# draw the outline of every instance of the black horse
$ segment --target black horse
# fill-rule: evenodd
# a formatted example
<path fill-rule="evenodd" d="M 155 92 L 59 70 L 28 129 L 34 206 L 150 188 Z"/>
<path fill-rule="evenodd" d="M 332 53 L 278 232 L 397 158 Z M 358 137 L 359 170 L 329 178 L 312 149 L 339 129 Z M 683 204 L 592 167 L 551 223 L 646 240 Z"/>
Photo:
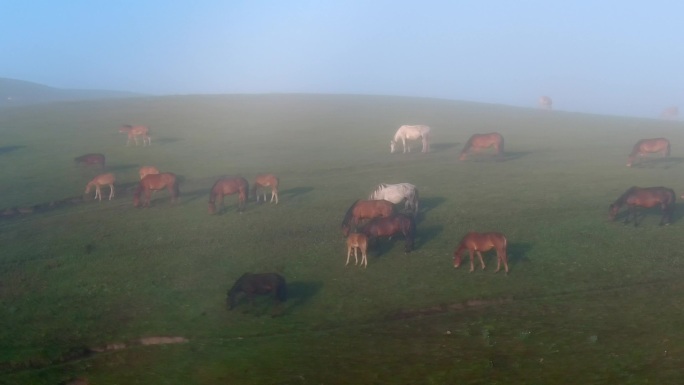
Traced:
<path fill-rule="evenodd" d="M 405 238 L 405 252 L 408 253 L 413 249 L 416 229 L 415 220 L 407 215 L 401 214 L 394 214 L 388 217 L 374 218 L 359 231 L 364 234 L 370 239 L 375 239 L 381 237 L 390 237 L 397 234 L 403 234 Z"/>
<path fill-rule="evenodd" d="M 287 288 L 285 278 L 278 274 L 274 273 L 258 273 L 260 274 L 245 273 L 234 284 L 227 294 L 227 305 L 231 311 L 237 304 L 237 295 L 244 292 L 253 306 L 254 296 L 257 295 L 272 294 L 277 306 L 287 300 Z"/>

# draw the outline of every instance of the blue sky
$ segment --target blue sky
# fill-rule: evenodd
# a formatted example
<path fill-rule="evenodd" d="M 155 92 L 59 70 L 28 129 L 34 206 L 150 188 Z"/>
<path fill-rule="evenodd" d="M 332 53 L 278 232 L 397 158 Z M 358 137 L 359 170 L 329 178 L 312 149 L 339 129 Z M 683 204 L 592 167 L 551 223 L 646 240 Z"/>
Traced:
<path fill-rule="evenodd" d="M 155 94 L 254 93 L 282 92 L 380 94 L 444 98 L 534 107 L 540 94 L 551 96 L 557 109 L 598 113 L 655 117 L 666 106 L 677 105 L 684 108 L 684 1 L 623 1 L 429 0 L 414 1 L 356 0 L 320 1 L 281 0 L 107 1 L 1 0 L 0 77 L 31 81 L 61 88 L 124 90 Z"/>

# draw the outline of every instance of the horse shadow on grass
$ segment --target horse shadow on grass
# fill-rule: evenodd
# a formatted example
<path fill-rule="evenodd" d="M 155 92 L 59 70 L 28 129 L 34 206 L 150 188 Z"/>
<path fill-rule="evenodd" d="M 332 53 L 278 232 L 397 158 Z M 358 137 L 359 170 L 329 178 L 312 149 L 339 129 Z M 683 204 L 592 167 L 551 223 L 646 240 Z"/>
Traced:
<path fill-rule="evenodd" d="M 314 187 L 305 186 L 301 186 L 279 191 L 279 198 L 285 198 L 285 200 L 291 200 L 300 196 L 308 193 L 314 190 Z"/>
<path fill-rule="evenodd" d="M 156 144 L 161 144 L 161 145 L 174 143 L 180 141 L 184 140 L 183 138 L 171 137 L 161 137 L 157 139 L 155 137 L 154 142 Z"/>
<path fill-rule="evenodd" d="M 665 158 L 644 158 L 632 165 L 632 168 L 646 168 L 651 169 L 655 168 L 668 169 L 679 165 L 684 162 L 684 157 L 667 157 Z"/>
<path fill-rule="evenodd" d="M 438 152 L 442 151 L 446 151 L 458 146 L 459 146 L 459 142 L 448 142 L 444 143 L 435 143 L 430 145 L 430 150 Z"/>
<path fill-rule="evenodd" d="M 12 152 L 26 147 L 27 146 L 21 145 L 12 145 L 8 146 L 1 146 L 0 149 L 0 155 Z"/>
<path fill-rule="evenodd" d="M 424 215 L 446 201 L 446 198 L 442 197 L 429 197 L 425 198 L 421 198 L 419 204 L 420 209 L 418 215 L 416 219 L 418 223 L 423 219 Z"/>
<path fill-rule="evenodd" d="M 307 304 L 311 298 L 318 294 L 323 286 L 323 281 L 295 281 L 287 284 L 288 296 L 287 304 L 285 312 L 288 313 L 295 309 Z"/>
<path fill-rule="evenodd" d="M 529 261 L 527 255 L 532 248 L 532 244 L 524 242 L 509 242 L 507 246 L 507 253 L 509 265 L 515 265 L 521 262 L 525 261 Z"/>
<path fill-rule="evenodd" d="M 445 226 L 439 225 L 434 225 L 430 226 L 424 226 L 417 229 L 415 238 L 414 247 L 418 249 L 422 248 L 423 246 L 427 244 L 432 240 L 436 238 L 443 230 Z"/>

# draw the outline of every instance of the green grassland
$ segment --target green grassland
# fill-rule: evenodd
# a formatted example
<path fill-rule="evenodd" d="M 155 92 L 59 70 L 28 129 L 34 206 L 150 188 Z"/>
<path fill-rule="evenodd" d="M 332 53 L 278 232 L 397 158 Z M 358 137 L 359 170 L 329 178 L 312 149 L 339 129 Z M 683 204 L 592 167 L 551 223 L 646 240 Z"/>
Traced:
<path fill-rule="evenodd" d="M 231 96 L 182 96 L 65 103 L 7 109 L 0 112 L 0 208 L 35 207 L 35 212 L 0 219 L 0 384 L 55 384 L 81 375 L 94 384 L 678 384 L 684 379 L 683 293 L 684 253 L 684 209 L 677 208 L 672 226 L 659 227 L 659 211 L 649 210 L 638 228 L 607 220 L 607 206 L 630 186 L 667 186 L 684 193 L 684 127 L 678 122 L 586 115 L 441 100 L 389 97 L 316 95 L 239 95 Z M 411 182 L 420 188 L 421 203 L 415 251 L 405 255 L 401 238 L 382 242 L 382 250 L 370 252 L 368 269 L 344 265 L 347 250 L 339 227 L 346 209 L 379 183 Z M 208 189 L 221 175 L 241 175 L 250 180 L 260 172 L 275 172 L 281 179 L 280 205 L 249 203 L 244 214 L 236 213 L 236 196 L 227 197 L 223 214 L 207 215 Z M 243 272 L 279 272 L 288 280 L 290 295 L 283 316 L 271 317 L 271 301 L 261 298 L 252 309 L 245 301 L 230 313 L 225 306 L 225 292 Z M 468 231 L 502 231 L 509 238 L 510 274 L 494 273 L 495 257 L 487 253 L 487 270 L 453 269 L 450 258 L 461 236 Z M 82 195 L 86 183 L 98 172 L 74 165 L 74 156 L 101 151 L 118 180 L 116 199 L 52 206 L 48 203 Z M 141 165 L 153 165 L 181 176 L 181 202 L 171 205 L 167 192 L 156 192 L 150 209 L 134 209 L 131 192 Z M 389 154 L 389 141 L 400 124 L 428 124 L 433 130 L 432 153 L 396 154 Z M 457 155 L 470 134 L 499 131 L 506 139 L 506 160 L 498 162 L 485 154 L 460 163 Z M 651 160 L 632 168 L 625 167 L 627 155 L 638 139 L 664 136 L 672 142 L 672 158 Z M 151 147 L 124 146 L 126 139 L 116 128 L 125 123 L 149 124 L 153 133 Z M 183 336 L 189 343 L 145 346 L 129 343 L 148 336 Z M 127 342 L 129 348 L 92 353 L 89 348 Z"/>

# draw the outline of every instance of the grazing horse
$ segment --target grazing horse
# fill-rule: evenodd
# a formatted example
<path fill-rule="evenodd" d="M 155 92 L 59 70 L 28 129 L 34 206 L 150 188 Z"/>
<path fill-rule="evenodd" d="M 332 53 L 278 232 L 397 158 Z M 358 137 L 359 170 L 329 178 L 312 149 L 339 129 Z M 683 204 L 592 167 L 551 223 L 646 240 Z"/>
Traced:
<path fill-rule="evenodd" d="M 553 103 L 551 98 L 547 96 L 541 96 L 539 99 L 538 104 L 541 109 L 552 110 L 553 108 Z"/>
<path fill-rule="evenodd" d="M 624 221 L 625 224 L 629 222 L 630 216 L 634 217 L 634 226 L 638 226 L 637 213 L 637 207 L 650 208 L 660 204 L 662 211 L 662 217 L 659 225 L 670 224 L 672 215 L 675 209 L 676 195 L 672 189 L 665 187 L 654 187 L 642 188 L 634 186 L 629 189 L 624 193 L 613 203 L 609 207 L 609 218 L 611 221 L 615 219 L 622 206 L 628 205 L 628 214 Z"/>
<path fill-rule="evenodd" d="M 415 221 L 413 218 L 403 214 L 395 214 L 388 217 L 384 217 L 374 218 L 361 229 L 360 232 L 368 237 L 368 239 L 375 239 L 381 237 L 391 237 L 396 234 L 403 234 L 405 238 L 405 252 L 408 253 L 413 249 L 416 229 Z"/>
<path fill-rule="evenodd" d="M 391 154 L 395 152 L 397 143 L 401 140 L 403 147 L 403 153 L 410 152 L 410 143 L 407 147 L 406 140 L 413 140 L 422 139 L 422 152 L 426 153 L 430 151 L 430 127 L 425 125 L 402 125 L 396 132 L 390 143 Z"/>
<path fill-rule="evenodd" d="M 251 305 L 253 306 L 255 295 L 272 294 L 276 304 L 281 304 L 287 300 L 287 290 L 286 281 L 284 277 L 276 273 L 258 273 L 260 274 L 245 273 L 237 280 L 227 294 L 227 304 L 230 311 L 237 305 L 237 296 L 241 293 L 245 293 Z"/>
<path fill-rule="evenodd" d="M 368 200 L 386 200 L 391 202 L 394 204 L 398 204 L 404 201 L 405 205 L 405 210 L 410 210 L 414 216 L 417 215 L 419 203 L 419 192 L 415 185 L 408 183 L 390 184 L 386 184 L 379 184 L 369 196 Z"/>
<path fill-rule="evenodd" d="M 159 174 L 160 172 L 156 167 L 152 166 L 144 166 L 139 169 L 139 173 L 140 179 L 143 179 L 146 175 L 153 174 Z"/>
<path fill-rule="evenodd" d="M 279 178 L 273 174 L 261 174 L 256 176 L 253 185 L 253 195 L 255 196 L 257 204 L 259 201 L 259 194 L 257 190 L 261 188 L 263 193 L 263 197 L 264 203 L 266 200 L 266 194 L 265 189 L 270 186 L 271 190 L 271 197 L 270 202 L 273 203 L 274 199 L 276 204 L 278 204 L 278 192 Z"/>
<path fill-rule="evenodd" d="M 137 147 L 138 144 L 138 136 L 142 137 L 143 142 L 143 146 L 147 145 L 151 145 L 151 136 L 149 136 L 149 127 L 141 125 L 124 125 L 119 128 L 119 133 L 127 133 L 127 139 L 126 146 L 128 146 L 132 139 Z"/>
<path fill-rule="evenodd" d="M 459 155 L 459 160 L 466 160 L 467 154 L 470 152 L 475 152 L 492 147 L 496 150 L 497 157 L 502 159 L 504 150 L 504 140 L 501 134 L 494 132 L 493 133 L 483 134 L 473 134 L 466 143 L 463 149 Z"/>
<path fill-rule="evenodd" d="M 631 167 L 633 163 L 637 158 L 640 159 L 644 157 L 648 153 L 660 153 L 664 157 L 668 157 L 670 154 L 670 143 L 667 139 L 663 138 L 655 138 L 651 139 L 643 139 L 639 141 L 635 144 L 631 153 L 628 157 L 627 167 Z"/>
<path fill-rule="evenodd" d="M 454 253 L 454 258 L 453 263 L 455 268 L 460 267 L 463 252 L 468 249 L 470 258 L 470 272 L 474 272 L 474 253 L 477 253 L 483 271 L 485 266 L 481 252 L 486 252 L 494 248 L 497 253 L 497 268 L 495 272 L 499 271 L 501 266 L 501 262 L 503 262 L 506 274 L 509 271 L 507 261 L 507 239 L 503 234 L 496 232 L 483 233 L 469 232 L 463 237 Z"/>
<path fill-rule="evenodd" d="M 97 165 L 101 168 L 105 168 L 105 156 L 100 153 L 90 153 L 74 158 L 74 161 L 78 164 L 82 164 L 88 166 L 93 165 Z"/>
<path fill-rule="evenodd" d="M 357 250 L 361 250 L 362 257 L 361 264 L 367 267 L 367 256 L 368 238 L 365 234 L 359 233 L 350 233 L 347 238 L 347 244 L 348 252 L 346 261 L 345 266 L 348 265 L 352 250 L 355 258 L 355 265 L 358 265 Z"/>
<path fill-rule="evenodd" d="M 662 111 L 661 114 L 661 118 L 663 119 L 672 120 L 677 119 L 679 114 L 679 110 L 677 106 L 670 106 Z"/>
<path fill-rule="evenodd" d="M 133 202 L 134 200 L 134 207 L 141 207 L 140 196 L 144 191 L 144 202 L 142 202 L 142 207 L 150 207 L 151 192 L 167 188 L 171 195 L 171 201 L 175 202 L 179 195 L 177 179 L 176 175 L 172 173 L 162 173 L 158 174 L 150 174 L 141 179 L 137 188 L 134 193 Z"/>
<path fill-rule="evenodd" d="M 354 227 L 358 226 L 359 222 L 364 219 L 372 219 L 378 217 L 387 217 L 392 215 L 394 206 L 391 202 L 384 200 L 357 200 L 349 208 L 346 213 L 342 223 L 342 228 L 344 236 L 348 236 L 353 225 Z"/>
<path fill-rule="evenodd" d="M 238 193 L 238 211 L 241 212 L 245 209 L 245 207 L 249 192 L 249 185 L 246 179 L 239 177 L 225 177 L 216 181 L 210 191 L 210 196 L 208 206 L 208 210 L 209 214 L 215 214 L 217 211 L 215 202 L 218 201 L 219 206 L 222 207 L 223 205 L 224 196 Z"/>
<path fill-rule="evenodd" d="M 110 187 L 110 191 L 109 200 L 111 200 L 114 195 L 114 186 L 115 178 L 114 174 L 110 173 L 101 174 L 92 179 L 87 185 L 85 190 L 85 194 L 89 194 L 91 188 L 95 187 L 95 195 L 94 199 L 99 199 L 101 202 L 102 196 L 101 191 L 101 187 L 107 185 Z"/>

